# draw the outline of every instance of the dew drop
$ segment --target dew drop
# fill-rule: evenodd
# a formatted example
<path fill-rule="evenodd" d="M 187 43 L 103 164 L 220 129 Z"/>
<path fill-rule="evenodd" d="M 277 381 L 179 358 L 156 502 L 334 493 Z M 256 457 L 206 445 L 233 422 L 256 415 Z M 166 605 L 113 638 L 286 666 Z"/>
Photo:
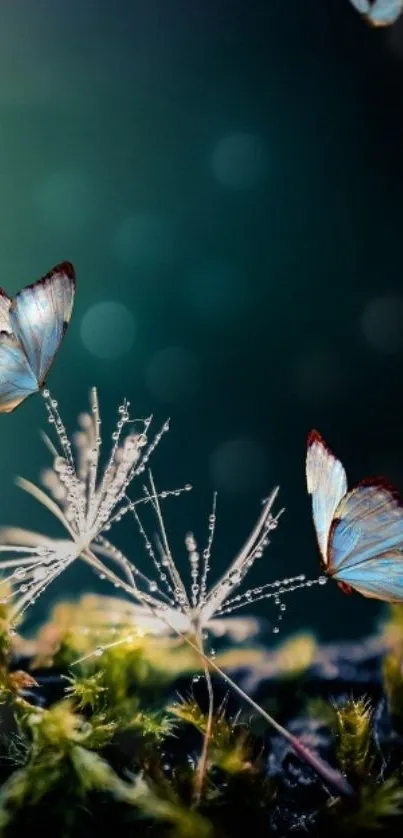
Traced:
<path fill-rule="evenodd" d="M 35 581 L 39 581 L 45 579 L 47 576 L 47 572 L 45 568 L 40 566 L 33 571 L 33 577 Z"/>

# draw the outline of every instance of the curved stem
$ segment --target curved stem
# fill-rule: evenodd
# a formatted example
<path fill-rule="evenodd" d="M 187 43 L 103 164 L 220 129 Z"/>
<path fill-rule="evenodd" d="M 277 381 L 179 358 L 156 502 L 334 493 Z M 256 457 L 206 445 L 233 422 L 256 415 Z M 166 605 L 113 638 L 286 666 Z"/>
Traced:
<path fill-rule="evenodd" d="M 321 777 L 324 782 L 337 789 L 338 793 L 344 795 L 351 795 L 353 790 L 345 777 L 337 770 L 332 767 L 305 747 L 302 742 L 279 723 L 258 704 L 240 687 L 213 661 L 207 657 L 197 644 L 192 641 L 188 636 L 173 626 L 167 618 L 158 613 L 159 618 L 163 620 L 170 629 L 188 645 L 196 651 L 199 657 L 203 660 L 203 664 L 212 669 L 247 703 L 280 735 L 289 742 L 296 753 Z M 107 566 L 101 563 L 89 550 L 81 554 L 82 558 L 94 568 L 102 571 L 105 576 L 115 584 L 117 580 L 123 589 L 138 601 L 142 601 L 155 616 L 155 610 L 145 596 L 143 600 L 140 591 L 131 589 L 129 585 L 122 582 Z"/>
<path fill-rule="evenodd" d="M 214 703 L 214 698 L 213 687 L 209 667 L 209 662 L 204 653 L 204 648 L 202 630 L 199 628 L 197 635 L 197 645 L 199 649 L 204 671 L 208 696 L 208 709 L 206 729 L 204 735 L 202 749 L 197 770 L 196 779 L 194 803 L 199 806 L 202 794 L 204 781 L 207 769 L 207 760 L 209 744 L 211 737 L 213 721 Z"/>
<path fill-rule="evenodd" d="M 282 737 L 288 741 L 294 750 L 302 759 L 308 763 L 311 767 L 325 782 L 336 788 L 340 794 L 347 795 L 351 795 L 353 792 L 352 788 L 346 779 L 338 770 L 334 769 L 323 760 L 317 756 L 304 746 L 302 742 L 279 723 L 259 705 L 220 668 L 211 660 L 210 665 L 231 688 L 275 729 Z"/>

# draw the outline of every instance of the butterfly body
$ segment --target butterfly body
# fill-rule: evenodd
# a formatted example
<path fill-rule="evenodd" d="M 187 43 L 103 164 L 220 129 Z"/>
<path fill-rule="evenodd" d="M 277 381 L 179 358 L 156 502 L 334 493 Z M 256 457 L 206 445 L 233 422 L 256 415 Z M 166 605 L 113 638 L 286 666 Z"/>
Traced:
<path fill-rule="evenodd" d="M 365 596 L 391 602 L 403 602 L 403 508 L 396 489 L 381 478 L 369 478 L 360 482 L 352 489 L 348 491 L 346 474 L 341 463 L 333 454 L 317 431 L 312 431 L 308 438 L 306 466 L 307 488 L 312 497 L 313 519 L 324 573 L 335 580 L 346 594 L 354 590 Z"/>
<path fill-rule="evenodd" d="M 70 320 L 74 301 L 75 287 L 75 275 L 73 266 L 68 262 L 64 262 L 54 268 L 44 277 L 37 282 L 21 290 L 14 298 L 10 298 L 3 289 L 0 289 L 0 413 L 8 413 L 15 409 L 26 398 L 44 387 L 46 378 L 63 338 Z"/>

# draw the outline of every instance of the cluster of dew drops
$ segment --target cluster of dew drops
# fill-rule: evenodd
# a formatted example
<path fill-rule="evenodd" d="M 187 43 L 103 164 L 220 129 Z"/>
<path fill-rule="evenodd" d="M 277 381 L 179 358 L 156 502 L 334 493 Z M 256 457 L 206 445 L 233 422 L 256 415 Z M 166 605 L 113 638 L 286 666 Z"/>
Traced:
<path fill-rule="evenodd" d="M 277 624 L 282 621 L 284 614 L 287 610 L 287 606 L 282 600 L 282 595 L 303 588 L 310 588 L 315 585 L 324 586 L 329 579 L 325 576 L 321 576 L 317 579 L 307 580 L 304 574 L 300 574 L 299 576 L 291 577 L 276 581 L 270 584 L 271 587 L 279 589 L 275 592 L 263 598 L 273 598 L 274 604 L 278 610 L 276 619 L 272 624 L 272 633 L 277 636 L 280 632 L 280 626 Z M 216 655 L 215 649 L 211 648 L 205 654 L 213 660 Z M 198 683 L 202 677 L 199 673 L 192 677 L 192 683 Z M 247 591 L 244 596 L 248 600 L 253 600 L 252 591 Z M 202 636 L 206 642 L 210 636 L 206 630 Z M 232 611 L 229 607 L 228 612 Z M 258 592 L 259 588 L 254 590 Z"/>
<path fill-rule="evenodd" d="M 321 576 L 317 579 L 307 580 L 305 574 L 300 574 L 299 576 L 277 580 L 273 584 L 274 587 L 278 588 L 278 591 L 274 593 L 273 600 L 277 610 L 277 616 L 272 629 L 272 633 L 276 635 L 280 634 L 280 626 L 277 624 L 282 621 L 284 614 L 287 610 L 287 606 L 282 600 L 282 594 L 288 593 L 303 588 L 309 588 L 315 585 L 319 585 L 323 586 L 328 580 L 326 576 Z"/>

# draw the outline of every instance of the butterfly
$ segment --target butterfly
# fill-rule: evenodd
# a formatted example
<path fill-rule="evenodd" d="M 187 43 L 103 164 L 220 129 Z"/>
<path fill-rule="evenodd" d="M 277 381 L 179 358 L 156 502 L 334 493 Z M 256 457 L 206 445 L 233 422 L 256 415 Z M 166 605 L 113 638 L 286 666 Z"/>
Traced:
<path fill-rule="evenodd" d="M 368 23 L 374 27 L 382 27 L 389 26 L 396 22 L 403 11 L 403 0 L 373 0 L 350 0 L 353 6 L 364 16 Z"/>
<path fill-rule="evenodd" d="M 45 276 L 34 284 L 27 286 L 12 299 L 0 287 L 0 413 L 7 413 L 12 411 L 29 396 L 43 387 L 56 353 L 59 348 L 71 317 L 75 292 L 75 274 L 73 266 L 68 262 L 63 262 L 54 268 Z"/>
<path fill-rule="evenodd" d="M 403 602 L 403 508 L 396 489 L 388 484 L 383 478 L 367 478 L 348 491 L 346 474 L 342 464 L 333 454 L 319 433 L 314 430 L 308 436 L 306 464 L 307 489 L 312 498 L 313 519 L 324 573 L 336 580 L 344 592 L 351 593 L 353 589 L 365 596 L 389 602 Z"/>

